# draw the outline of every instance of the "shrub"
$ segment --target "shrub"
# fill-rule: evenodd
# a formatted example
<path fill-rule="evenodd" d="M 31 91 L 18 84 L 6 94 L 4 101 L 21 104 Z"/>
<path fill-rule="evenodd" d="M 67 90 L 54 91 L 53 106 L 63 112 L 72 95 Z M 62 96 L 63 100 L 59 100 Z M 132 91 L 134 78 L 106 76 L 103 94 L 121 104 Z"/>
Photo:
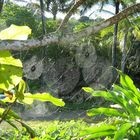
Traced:
<path fill-rule="evenodd" d="M 87 92 L 91 93 L 92 95 L 93 96 L 98 97 L 102 97 L 109 101 L 113 102 L 114 104 L 107 108 L 104 107 L 94 108 L 87 111 L 88 116 L 104 115 L 110 118 L 113 121 L 99 123 L 96 125 L 86 129 L 81 132 L 81 136 L 85 136 L 85 139 L 102 138 L 117 140 L 129 139 L 130 140 L 139 140 L 140 138 L 140 93 L 139 89 L 137 89 L 132 80 L 129 76 L 124 74 L 120 71 L 118 69 L 118 71 L 120 75 L 120 85 L 113 84 L 113 88 L 112 90 L 104 91 L 95 91 L 92 89 L 88 87 L 84 87 L 83 89 Z"/>

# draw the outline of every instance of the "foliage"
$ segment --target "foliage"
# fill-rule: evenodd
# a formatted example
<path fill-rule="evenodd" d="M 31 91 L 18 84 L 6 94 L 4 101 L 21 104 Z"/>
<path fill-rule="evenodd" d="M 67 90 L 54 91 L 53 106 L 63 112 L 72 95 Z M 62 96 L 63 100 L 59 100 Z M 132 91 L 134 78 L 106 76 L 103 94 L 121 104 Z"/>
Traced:
<path fill-rule="evenodd" d="M 80 22 L 79 24 L 75 26 L 73 30 L 75 31 L 73 32 L 77 32 L 93 24 L 90 22 L 86 23 L 88 22 Z"/>
<path fill-rule="evenodd" d="M 66 121 L 27 121 L 26 123 L 33 128 L 33 129 L 37 135 L 36 139 L 39 140 L 46 140 L 44 139 L 50 140 L 54 140 L 58 139 L 65 140 L 76 139 L 78 136 L 81 130 L 88 127 L 90 125 L 88 124 L 82 120 L 68 120 Z M 0 130 L 0 133 L 3 139 L 14 139 L 19 140 L 23 139 L 25 140 L 29 140 L 30 136 L 29 135 L 24 128 L 20 129 L 20 131 L 14 130 L 13 129 L 11 130 L 9 126 L 5 123 L 3 123 L 2 126 L 3 130 Z"/>
<path fill-rule="evenodd" d="M 47 33 L 54 32 L 57 28 L 59 26 L 58 22 L 59 23 L 56 19 L 55 21 L 51 19 L 47 19 L 46 26 L 47 29 L 46 30 Z"/>
<path fill-rule="evenodd" d="M 107 108 L 104 107 L 94 108 L 87 111 L 88 116 L 104 115 L 112 118 L 112 121 L 115 117 L 114 121 L 111 122 L 107 124 L 103 122 L 104 123 L 98 124 L 96 125 L 86 129 L 81 132 L 81 136 L 86 136 L 85 140 L 86 139 L 99 138 L 103 137 L 110 138 L 116 140 L 130 139 L 131 140 L 135 139 L 139 140 L 140 136 L 140 124 L 139 126 L 140 118 L 140 92 L 135 86 L 132 80 L 129 76 L 124 74 L 120 71 L 118 69 L 118 71 L 120 75 L 120 85 L 113 84 L 113 88 L 112 90 L 104 91 L 95 91 L 92 89 L 88 87 L 84 87 L 83 89 L 87 92 L 91 93 L 92 95 L 93 96 L 98 97 L 102 97 L 109 101 L 113 102 L 114 104 Z"/>
<path fill-rule="evenodd" d="M 64 102 L 60 99 L 53 97 L 48 93 L 41 93 L 43 94 L 38 93 L 34 94 L 28 93 L 26 93 L 26 85 L 24 81 L 23 79 L 22 81 L 22 63 L 20 60 L 13 58 L 10 52 L 8 51 L 0 51 L 0 65 L 1 63 L 0 70 L 0 89 L 3 94 L 1 94 L 2 98 L 0 98 L 1 99 L 0 102 L 2 105 L 7 106 L 7 108 L 0 108 L 0 123 L 4 120 L 17 129 L 16 125 L 12 122 L 14 120 L 18 122 L 24 127 L 25 127 L 31 138 L 35 138 L 35 134 L 33 130 L 27 125 L 21 121 L 21 117 L 12 110 L 11 109 L 13 105 L 17 102 L 27 104 L 25 103 L 29 104 L 33 103 L 34 100 L 39 100 L 44 102 L 45 101 L 49 101 L 58 106 L 64 106 Z M 28 36 L 31 32 L 31 30 L 29 27 L 25 26 L 19 26 L 11 25 L 10 27 L 0 32 L 0 39 L 3 40 L 7 39 L 12 40 L 26 40 Z M 8 102 L 12 104 L 9 105 L 5 104 Z M 13 31 L 14 29 L 14 33 Z"/>
<path fill-rule="evenodd" d="M 38 26 L 40 21 L 42 20 L 36 18 L 35 15 L 33 15 L 32 11 L 26 7 L 21 7 L 12 3 L 8 3 L 4 5 L 2 14 L 0 16 L 2 21 L 2 19 L 4 19 L 6 23 L 7 28 L 8 27 L 12 24 L 19 25 L 17 26 L 22 26 L 24 25 L 30 27 L 32 30 L 32 34 L 35 38 L 36 37 L 40 35 L 39 32 L 39 26 Z"/>

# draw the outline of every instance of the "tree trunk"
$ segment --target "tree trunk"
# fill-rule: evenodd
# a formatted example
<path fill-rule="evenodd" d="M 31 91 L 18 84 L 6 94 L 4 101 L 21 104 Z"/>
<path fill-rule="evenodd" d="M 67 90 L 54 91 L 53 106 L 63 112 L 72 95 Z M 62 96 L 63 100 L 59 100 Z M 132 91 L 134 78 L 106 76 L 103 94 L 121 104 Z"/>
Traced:
<path fill-rule="evenodd" d="M 4 4 L 4 0 L 0 0 L 0 14 L 2 12 L 3 4 Z"/>
<path fill-rule="evenodd" d="M 44 36 L 46 33 L 46 25 L 44 11 L 44 5 L 43 0 L 40 0 L 40 7 L 41 11 L 42 25 L 42 29 Z"/>
<path fill-rule="evenodd" d="M 56 14 L 53 15 L 53 20 L 56 20 Z"/>
<path fill-rule="evenodd" d="M 125 67 L 126 57 L 126 48 L 127 38 L 128 32 L 126 32 L 124 36 L 124 39 L 122 51 L 122 56 L 121 69 L 124 74 Z"/>
<path fill-rule="evenodd" d="M 115 67 L 117 66 L 116 58 L 116 54 L 117 42 L 117 38 L 118 28 L 118 24 L 117 22 L 114 26 L 114 41 L 112 49 L 112 66 Z M 119 12 L 119 7 L 120 3 L 118 0 L 115 4 L 115 14 L 118 14 Z"/>
<path fill-rule="evenodd" d="M 114 38 L 113 36 L 114 40 L 113 38 L 114 43 L 113 41 L 112 52 L 112 65 L 115 69 L 117 66 L 117 56 L 116 58 L 117 52 L 117 41 L 118 27 L 118 22 L 116 22 L 114 26 Z M 116 16 L 119 12 L 119 8 L 120 2 L 116 0 L 115 3 L 115 14 Z M 116 70 L 114 69 L 112 69 L 112 73 L 113 77 L 112 78 L 112 82 L 115 82 L 115 80 L 117 76 Z"/>

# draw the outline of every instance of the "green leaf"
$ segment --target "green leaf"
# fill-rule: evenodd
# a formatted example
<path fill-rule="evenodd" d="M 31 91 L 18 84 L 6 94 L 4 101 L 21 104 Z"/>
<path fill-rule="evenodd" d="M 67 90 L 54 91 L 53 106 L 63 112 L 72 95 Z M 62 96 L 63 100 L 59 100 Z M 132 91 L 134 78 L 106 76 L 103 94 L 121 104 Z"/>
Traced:
<path fill-rule="evenodd" d="M 95 134 L 102 132 L 112 131 L 116 131 L 117 130 L 116 126 L 112 125 L 102 124 L 98 126 L 96 126 L 96 125 L 85 129 L 81 131 L 80 136 L 84 136 L 88 135 Z"/>
<path fill-rule="evenodd" d="M 19 100 L 23 100 L 24 98 L 24 94 L 26 86 L 25 82 L 23 81 L 25 80 L 21 80 L 18 86 L 18 89 L 15 95 L 17 97 L 18 97 Z"/>
<path fill-rule="evenodd" d="M 129 100 L 133 101 L 134 104 L 140 105 L 139 101 L 137 97 L 136 95 L 135 97 L 135 95 L 131 90 L 123 88 L 117 85 L 113 84 L 114 89 L 112 90 L 116 90 L 116 91 L 121 93 L 119 94 L 124 94 Z"/>
<path fill-rule="evenodd" d="M 111 93 L 113 97 L 114 101 L 112 100 L 115 104 L 116 103 L 123 108 L 124 112 L 126 112 L 130 114 L 134 114 L 134 115 L 138 114 L 137 109 L 136 111 L 136 106 L 135 105 L 130 103 L 129 101 L 130 100 L 126 98 L 122 95 L 124 94 L 119 93 L 121 92 L 111 91 Z"/>
<path fill-rule="evenodd" d="M 12 66 L 21 67 L 22 69 L 22 62 L 18 59 L 13 58 L 10 52 L 8 51 L 0 51 L 0 64 L 2 65 L 3 64 Z"/>
<path fill-rule="evenodd" d="M 109 91 L 94 91 L 92 88 L 88 87 L 83 87 L 82 89 L 86 92 L 90 93 L 93 95 L 91 96 L 98 97 L 102 97 L 108 100 L 113 101 L 114 100 L 112 94 L 111 95 Z"/>
<path fill-rule="evenodd" d="M 127 75 L 123 74 L 121 71 L 117 70 L 119 72 L 120 76 L 120 82 L 122 86 L 131 90 L 132 90 L 137 97 L 139 100 L 140 98 L 140 93 L 134 84 L 132 79 Z"/>
<path fill-rule="evenodd" d="M 127 114 L 121 112 L 116 109 L 108 108 L 94 108 L 89 110 L 88 109 L 87 115 L 90 116 L 94 116 L 103 114 L 107 116 L 117 116 L 127 118 Z"/>
<path fill-rule="evenodd" d="M 92 93 L 95 91 L 91 88 L 89 87 L 82 87 L 82 88 L 85 92 Z"/>
<path fill-rule="evenodd" d="M 63 106 L 66 104 L 61 100 L 63 99 L 59 99 L 52 96 L 48 93 L 37 93 L 35 94 L 27 93 L 25 94 L 24 95 L 24 100 L 29 99 L 38 100 L 43 102 L 48 101 L 52 102 L 54 105 L 59 106 Z"/>
<path fill-rule="evenodd" d="M 116 131 L 114 138 L 114 140 L 123 140 L 125 135 L 126 135 L 128 130 L 132 127 L 132 124 L 130 123 L 126 123 L 124 124 L 120 127 L 118 131 Z"/>
<path fill-rule="evenodd" d="M 11 56 L 10 52 L 6 51 L 0 51 L 0 89 L 6 91 L 8 91 L 15 87 L 20 81 L 22 77 L 22 64 L 20 60 L 16 59 Z"/>
<path fill-rule="evenodd" d="M 0 39 L 3 40 L 27 40 L 29 34 L 31 34 L 31 29 L 27 26 L 17 26 L 12 24 L 10 27 L 0 32 Z"/>
<path fill-rule="evenodd" d="M 89 136 L 83 139 L 86 140 L 93 140 L 93 138 L 98 138 L 108 136 L 114 135 L 114 131 L 104 131 L 106 132 L 101 132 L 93 134 L 92 134 Z"/>

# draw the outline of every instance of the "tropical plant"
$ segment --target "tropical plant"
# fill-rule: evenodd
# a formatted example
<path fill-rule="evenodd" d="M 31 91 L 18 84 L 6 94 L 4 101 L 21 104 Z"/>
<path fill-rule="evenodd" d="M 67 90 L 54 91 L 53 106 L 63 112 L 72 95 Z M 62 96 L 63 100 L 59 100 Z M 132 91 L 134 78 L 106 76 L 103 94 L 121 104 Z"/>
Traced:
<path fill-rule="evenodd" d="M 120 85 L 113 84 L 113 88 L 112 90 L 104 91 L 95 91 L 91 88 L 87 87 L 84 87 L 83 90 L 87 92 L 92 94 L 92 96 L 97 97 L 102 97 L 109 101 L 110 101 L 114 104 L 109 107 L 104 108 L 106 107 L 93 108 L 87 111 L 88 116 L 90 116 L 103 115 L 108 116 L 111 121 L 99 123 L 98 124 L 86 129 L 81 132 L 81 136 L 83 137 L 84 135 L 85 139 L 88 139 L 99 138 L 106 137 L 106 139 L 121 140 L 125 139 L 134 140 L 139 140 L 140 138 L 140 93 L 139 89 L 135 86 L 131 78 L 127 75 L 118 70 L 117 70 L 120 75 Z"/>
<path fill-rule="evenodd" d="M 51 12 L 53 16 L 53 19 L 56 20 L 56 16 L 58 12 L 67 12 L 70 8 L 72 5 L 73 3 L 74 5 L 74 0 L 71 1 L 67 0 L 45 0 L 46 5 L 47 9 L 47 11 Z"/>
<path fill-rule="evenodd" d="M 17 102 L 23 104 L 32 104 L 34 100 L 38 100 L 43 102 L 48 101 L 49 101 L 58 106 L 64 106 L 64 102 L 60 99 L 58 99 L 52 96 L 48 93 L 35 93 L 37 94 L 26 93 L 26 85 L 23 79 L 22 78 L 22 62 L 18 59 L 13 58 L 10 52 L 8 51 L 0 51 L 0 93 L 1 91 L 0 98 L 0 104 L 4 107 L 0 107 L 0 124 L 3 120 L 5 121 L 15 128 L 18 129 L 14 123 L 13 124 L 13 120 L 16 121 L 26 128 L 27 132 L 30 134 L 31 138 L 35 138 L 35 134 L 33 130 L 21 120 L 23 119 L 11 109 L 14 105 Z M 7 40 L 5 39 L 12 40 L 26 40 L 29 34 L 31 34 L 31 30 L 29 27 L 25 26 L 21 26 L 11 25 L 10 27 L 0 32 L 0 39 L 3 40 Z M 8 101 L 11 104 L 7 104 Z"/>

